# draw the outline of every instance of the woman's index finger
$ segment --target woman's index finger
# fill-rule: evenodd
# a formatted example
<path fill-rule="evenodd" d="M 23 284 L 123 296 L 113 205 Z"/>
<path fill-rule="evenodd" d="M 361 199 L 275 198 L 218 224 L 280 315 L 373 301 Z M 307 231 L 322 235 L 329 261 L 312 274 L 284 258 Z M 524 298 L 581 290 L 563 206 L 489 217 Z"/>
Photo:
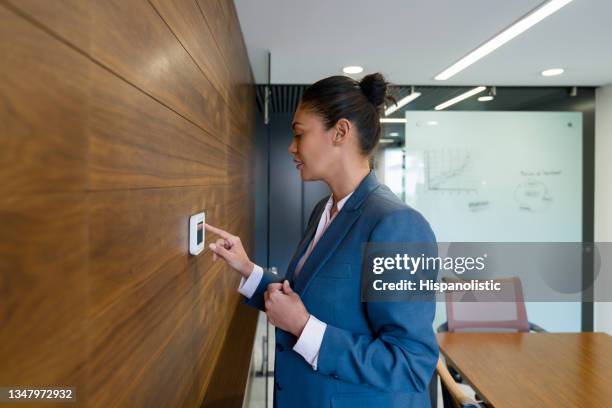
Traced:
<path fill-rule="evenodd" d="M 205 229 L 218 235 L 225 239 L 229 239 L 234 236 L 233 235 L 219 228 L 213 226 L 207 223 L 205 223 Z"/>

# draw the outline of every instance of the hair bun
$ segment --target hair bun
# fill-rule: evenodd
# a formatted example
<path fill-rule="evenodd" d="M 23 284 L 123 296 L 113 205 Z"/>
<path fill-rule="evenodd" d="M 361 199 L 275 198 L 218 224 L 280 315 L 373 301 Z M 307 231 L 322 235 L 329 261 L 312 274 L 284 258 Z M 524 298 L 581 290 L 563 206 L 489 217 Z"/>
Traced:
<path fill-rule="evenodd" d="M 374 106 L 378 108 L 383 105 L 387 96 L 387 86 L 388 84 L 382 74 L 378 73 L 374 73 L 364 76 L 359 83 L 360 88 L 367 98 Z"/>

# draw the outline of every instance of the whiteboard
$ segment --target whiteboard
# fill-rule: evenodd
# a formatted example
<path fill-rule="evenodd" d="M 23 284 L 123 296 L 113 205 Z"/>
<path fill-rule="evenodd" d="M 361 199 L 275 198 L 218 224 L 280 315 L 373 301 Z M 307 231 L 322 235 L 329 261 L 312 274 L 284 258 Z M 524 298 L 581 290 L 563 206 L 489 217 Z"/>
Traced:
<path fill-rule="evenodd" d="M 432 111 L 407 111 L 405 134 L 404 196 L 406 203 L 421 212 L 430 223 L 439 242 L 580 242 L 582 238 L 582 112 L 547 112 L 461 111 L 444 112 Z M 551 331 L 580 331 L 580 303 L 537 303 L 527 303 L 528 318 Z M 444 309 L 439 307 L 437 322 L 445 321 Z"/>

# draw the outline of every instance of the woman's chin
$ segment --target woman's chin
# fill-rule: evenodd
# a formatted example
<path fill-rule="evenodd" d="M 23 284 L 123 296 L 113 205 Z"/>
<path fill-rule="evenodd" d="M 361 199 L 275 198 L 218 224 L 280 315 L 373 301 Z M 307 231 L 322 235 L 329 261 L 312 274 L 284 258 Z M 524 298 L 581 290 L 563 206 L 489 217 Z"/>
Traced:
<path fill-rule="evenodd" d="M 306 170 L 302 164 L 299 168 L 300 176 L 303 181 L 309 181 L 313 180 L 312 176 L 307 169 Z"/>
<path fill-rule="evenodd" d="M 302 170 L 301 169 L 300 174 L 302 181 L 317 181 L 323 179 L 320 177 L 318 177 L 312 174 L 307 171 Z"/>

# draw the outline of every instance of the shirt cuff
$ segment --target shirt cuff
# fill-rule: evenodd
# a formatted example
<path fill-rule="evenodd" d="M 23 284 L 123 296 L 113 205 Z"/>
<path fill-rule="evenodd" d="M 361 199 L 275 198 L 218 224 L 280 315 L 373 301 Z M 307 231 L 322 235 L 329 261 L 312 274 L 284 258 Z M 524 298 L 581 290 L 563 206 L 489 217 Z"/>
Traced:
<path fill-rule="evenodd" d="M 238 290 L 242 295 L 248 298 L 252 297 L 262 279 L 263 275 L 263 270 L 259 265 L 254 265 L 253 269 L 251 273 L 247 279 L 242 276 Z"/>
<path fill-rule="evenodd" d="M 314 370 L 317 370 L 317 365 L 319 353 L 327 324 L 319 320 L 312 315 L 311 314 L 302 332 L 293 349 L 295 351 L 299 354 L 311 365 Z"/>

